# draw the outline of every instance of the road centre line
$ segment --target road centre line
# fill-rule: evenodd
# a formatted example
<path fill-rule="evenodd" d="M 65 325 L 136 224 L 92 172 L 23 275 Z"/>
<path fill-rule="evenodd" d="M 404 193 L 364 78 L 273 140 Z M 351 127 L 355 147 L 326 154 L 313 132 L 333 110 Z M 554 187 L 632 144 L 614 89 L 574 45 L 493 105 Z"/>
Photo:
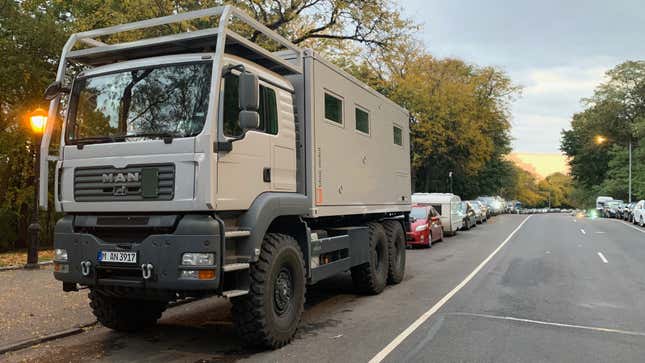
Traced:
<path fill-rule="evenodd" d="M 624 330 L 589 326 L 543 321 L 528 319 L 505 316 L 500 316 L 484 314 L 468 313 L 446 313 L 445 316 L 469 316 L 486 318 L 490 319 L 507 320 L 527 323 L 534 324 L 561 327 L 578 329 L 589 330 L 599 332 L 615 333 L 620 334 L 636 336 L 645 336 L 645 332 L 628 331 Z"/>
<path fill-rule="evenodd" d="M 598 252 L 598 255 L 602 261 L 606 264 L 608 263 L 608 261 L 605 257 L 601 252 Z"/>
<path fill-rule="evenodd" d="M 471 281 L 478 272 L 505 246 L 520 229 L 532 215 L 529 215 L 519 224 L 497 248 L 484 260 L 461 282 L 427 311 L 418 318 L 409 326 L 397 336 L 386 346 L 371 359 L 368 363 L 378 363 L 382 361 L 410 335 L 420 326 L 433 315 L 470 281 Z"/>

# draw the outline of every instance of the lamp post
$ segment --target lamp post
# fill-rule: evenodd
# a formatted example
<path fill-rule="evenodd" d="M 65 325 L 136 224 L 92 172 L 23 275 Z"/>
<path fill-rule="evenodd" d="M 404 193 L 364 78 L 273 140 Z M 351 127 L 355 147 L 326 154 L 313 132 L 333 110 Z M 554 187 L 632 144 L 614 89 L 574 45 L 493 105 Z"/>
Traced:
<path fill-rule="evenodd" d="M 36 269 L 39 268 L 38 261 L 39 237 L 40 229 L 38 204 L 38 198 L 39 172 L 40 146 L 42 135 L 46 125 L 47 119 L 47 114 L 45 110 L 38 108 L 28 115 L 29 122 L 33 135 L 32 149 L 33 155 L 34 191 L 34 203 L 32 211 L 32 219 L 28 228 L 29 236 L 27 263 L 24 267 Z"/>
<path fill-rule="evenodd" d="M 629 160 L 628 165 L 628 203 L 632 203 L 632 138 L 630 134 L 628 145 L 628 156 Z M 594 138 L 594 142 L 599 145 L 603 144 L 603 143 L 607 142 L 607 138 L 601 135 L 596 135 Z"/>

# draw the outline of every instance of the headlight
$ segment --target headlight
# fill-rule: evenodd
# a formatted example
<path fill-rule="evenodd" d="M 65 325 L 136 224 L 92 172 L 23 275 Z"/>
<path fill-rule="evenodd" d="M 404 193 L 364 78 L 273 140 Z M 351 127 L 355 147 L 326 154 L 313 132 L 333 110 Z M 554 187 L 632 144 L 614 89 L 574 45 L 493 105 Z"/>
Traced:
<path fill-rule="evenodd" d="M 214 253 L 184 253 L 182 256 L 182 260 L 181 264 L 187 266 L 195 266 L 214 265 Z"/>
<path fill-rule="evenodd" d="M 417 232 L 423 231 L 427 229 L 428 227 L 427 223 L 426 225 L 417 226 L 415 230 Z"/>
<path fill-rule="evenodd" d="M 54 254 L 54 261 L 67 262 L 68 260 L 68 255 L 66 250 L 64 249 L 55 249 Z"/>

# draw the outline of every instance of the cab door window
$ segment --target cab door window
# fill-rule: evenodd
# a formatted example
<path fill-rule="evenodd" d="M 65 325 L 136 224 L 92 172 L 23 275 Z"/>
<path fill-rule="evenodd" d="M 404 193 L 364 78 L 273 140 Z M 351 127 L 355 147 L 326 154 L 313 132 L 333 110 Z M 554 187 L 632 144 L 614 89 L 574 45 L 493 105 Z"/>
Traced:
<path fill-rule="evenodd" d="M 230 73 L 224 76 L 223 125 L 224 135 L 230 137 L 238 137 L 242 135 L 243 131 L 239 125 L 239 113 L 241 110 L 239 107 L 239 79 L 238 75 Z M 258 111 L 260 120 L 260 125 L 258 131 L 273 135 L 277 135 L 278 131 L 278 123 L 277 100 L 276 93 L 274 89 L 260 84 L 259 93 L 259 107 Z"/>

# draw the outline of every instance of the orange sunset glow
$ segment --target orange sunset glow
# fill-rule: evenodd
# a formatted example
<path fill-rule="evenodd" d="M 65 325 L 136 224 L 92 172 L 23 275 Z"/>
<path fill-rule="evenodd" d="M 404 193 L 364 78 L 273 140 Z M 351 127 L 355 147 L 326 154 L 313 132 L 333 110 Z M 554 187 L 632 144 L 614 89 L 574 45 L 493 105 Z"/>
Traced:
<path fill-rule="evenodd" d="M 512 161 L 519 167 L 531 173 L 540 179 L 544 178 L 549 175 L 558 172 L 566 174 L 569 174 L 569 169 L 566 156 L 559 153 L 527 153 L 515 152 L 508 155 L 508 160 Z"/>

